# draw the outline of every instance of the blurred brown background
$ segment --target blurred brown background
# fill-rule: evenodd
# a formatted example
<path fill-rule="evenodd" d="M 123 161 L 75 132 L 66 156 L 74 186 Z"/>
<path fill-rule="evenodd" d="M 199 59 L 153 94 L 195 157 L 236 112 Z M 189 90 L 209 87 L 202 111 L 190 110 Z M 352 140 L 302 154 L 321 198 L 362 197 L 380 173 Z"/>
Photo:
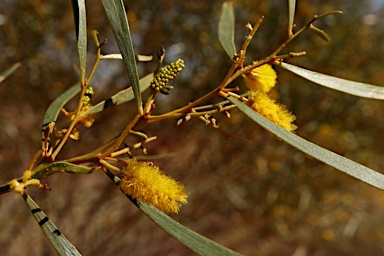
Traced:
<path fill-rule="evenodd" d="M 384 255 L 384 222 L 384 193 L 316 161 L 278 140 L 236 111 L 232 111 L 232 119 L 216 116 L 224 130 L 251 140 L 252 144 L 227 138 L 195 119 L 176 128 L 176 120 L 169 120 L 146 127 L 147 135 L 157 135 L 159 139 L 146 146 L 151 154 L 173 153 L 174 157 L 156 161 L 162 170 L 181 181 L 189 190 L 189 202 L 174 219 L 193 230 L 243 254 L 252 255 Z M 0 72 L 18 61 L 24 65 L 0 86 L 0 183 L 20 176 L 41 144 L 41 127 L 45 110 L 55 98 L 77 81 L 77 54 L 72 12 L 70 1 L 0 1 Z M 74 245 L 85 255 L 195 255 L 164 232 L 133 206 L 102 172 L 89 175 L 56 174 L 44 180 L 53 189 L 49 192 L 29 187 L 28 192 Z M 157 114 L 179 107 L 213 89 L 223 78 L 231 63 L 217 40 L 217 25 L 222 1 L 143 1 L 125 1 L 137 53 L 150 54 L 162 44 L 167 49 L 165 63 L 181 58 L 187 63 L 185 69 L 173 84 L 175 88 L 169 96 L 158 96 L 157 101 Z M 274 95 L 297 115 L 298 135 L 378 171 L 383 171 L 384 113 L 383 102 L 355 97 L 323 88 L 278 69 L 279 79 Z M 344 15 L 331 16 L 315 23 L 332 37 L 332 42 L 325 43 L 313 33 L 307 32 L 293 42 L 285 51 L 307 51 L 308 56 L 290 62 L 313 70 L 353 80 L 382 85 L 384 76 L 383 39 L 384 31 L 382 1 L 368 1 L 329 0 L 325 1 L 299 1 L 295 22 L 299 28 L 311 19 L 312 15 L 336 9 L 344 11 Z M 8 193 L 0 197 L 0 246 L 2 255 L 56 255 L 19 195 Z M 287 16 L 286 0 L 259 1 L 235 0 L 236 42 L 238 48 L 247 34 L 244 24 L 253 23 L 263 14 L 265 19 L 250 46 L 247 61 L 267 56 L 286 38 Z M 99 115 L 93 129 L 82 130 L 80 142 L 67 144 L 59 158 L 89 152 L 121 132 L 134 110 L 134 106 L 125 104 Z M 122 62 L 102 62 L 92 83 L 96 92 L 95 103 L 130 85 Z M 100 40 L 109 39 L 102 51 L 116 54 L 117 49 L 100 1 L 87 1 L 88 30 L 98 29 Z M 153 71 L 154 64 L 139 64 L 139 73 L 143 75 Z M 94 58 L 95 46 L 89 39 L 89 65 Z M 242 87 L 242 80 L 234 82 Z"/>

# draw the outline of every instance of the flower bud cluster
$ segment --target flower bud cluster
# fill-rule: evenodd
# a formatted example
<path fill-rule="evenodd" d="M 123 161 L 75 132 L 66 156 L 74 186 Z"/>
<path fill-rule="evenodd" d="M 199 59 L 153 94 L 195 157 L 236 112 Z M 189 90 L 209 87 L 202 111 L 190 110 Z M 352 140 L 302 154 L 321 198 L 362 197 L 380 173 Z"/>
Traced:
<path fill-rule="evenodd" d="M 179 59 L 176 61 L 171 63 L 165 67 L 160 69 L 158 73 L 155 76 L 153 80 L 150 85 L 153 89 L 164 94 L 169 94 L 169 90 L 174 88 L 173 87 L 168 85 L 168 83 L 176 77 L 182 70 L 185 66 L 183 60 Z"/>
<path fill-rule="evenodd" d="M 90 105 L 90 101 L 93 95 L 94 95 L 94 91 L 92 87 L 87 87 L 84 94 L 82 101 L 83 101 L 83 105 Z"/>

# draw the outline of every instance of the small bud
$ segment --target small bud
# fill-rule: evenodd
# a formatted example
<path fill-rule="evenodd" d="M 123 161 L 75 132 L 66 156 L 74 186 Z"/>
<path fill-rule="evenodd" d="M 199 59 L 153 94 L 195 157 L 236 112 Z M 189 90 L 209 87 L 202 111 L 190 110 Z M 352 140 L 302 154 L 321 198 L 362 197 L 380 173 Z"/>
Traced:
<path fill-rule="evenodd" d="M 92 87 L 87 87 L 86 89 L 82 100 L 84 105 L 89 105 L 90 103 L 90 101 L 93 95 L 94 95 L 94 91 Z"/>
<path fill-rule="evenodd" d="M 317 35 L 324 40 L 324 41 L 329 42 L 331 41 L 330 37 L 325 33 L 326 32 L 316 27 L 311 24 L 309 28 L 312 31 Z"/>

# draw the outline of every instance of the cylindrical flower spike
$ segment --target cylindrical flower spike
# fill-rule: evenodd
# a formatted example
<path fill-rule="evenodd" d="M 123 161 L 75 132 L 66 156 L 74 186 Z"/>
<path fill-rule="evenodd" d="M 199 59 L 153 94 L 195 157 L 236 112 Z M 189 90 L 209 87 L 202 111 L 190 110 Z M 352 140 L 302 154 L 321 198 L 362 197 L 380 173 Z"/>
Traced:
<path fill-rule="evenodd" d="M 174 79 L 182 70 L 185 66 L 183 60 L 179 59 L 176 61 L 171 63 L 165 67 L 160 69 L 158 73 L 155 76 L 153 80 L 150 85 L 153 89 L 157 91 L 165 94 L 169 94 L 169 90 L 173 88 L 173 87 L 167 85 L 170 81 Z"/>
<path fill-rule="evenodd" d="M 123 176 L 120 183 L 119 188 L 126 194 L 137 200 L 150 204 L 164 212 L 178 213 L 181 205 L 187 203 L 187 195 L 185 187 L 178 182 L 162 173 L 157 166 L 153 166 L 151 163 L 145 162 L 140 162 L 135 159 L 129 159 L 127 166 L 123 171 Z"/>
<path fill-rule="evenodd" d="M 261 91 L 256 91 L 252 90 L 248 92 L 248 96 L 250 107 L 260 114 L 276 124 L 289 131 L 293 131 L 297 129 L 297 126 L 293 123 L 296 118 L 293 114 L 288 111 L 284 105 L 278 104 L 265 93 Z"/>

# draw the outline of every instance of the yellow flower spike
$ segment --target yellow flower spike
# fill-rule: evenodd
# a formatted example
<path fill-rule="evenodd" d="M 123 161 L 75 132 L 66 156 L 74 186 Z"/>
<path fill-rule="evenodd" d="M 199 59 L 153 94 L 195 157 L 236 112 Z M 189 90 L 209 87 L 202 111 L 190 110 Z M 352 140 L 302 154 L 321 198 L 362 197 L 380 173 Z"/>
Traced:
<path fill-rule="evenodd" d="M 162 173 L 158 167 L 146 162 L 140 162 L 135 159 L 129 159 L 127 166 L 123 171 L 123 176 L 120 183 L 119 188 L 126 194 L 137 200 L 150 204 L 164 212 L 169 212 L 178 213 L 181 204 L 187 204 L 187 195 L 185 187 L 178 182 Z"/>
<path fill-rule="evenodd" d="M 248 100 L 249 98 L 251 108 L 274 123 L 291 132 L 297 129 L 297 126 L 293 123 L 296 117 L 286 109 L 284 105 L 279 105 L 265 93 L 261 91 L 256 91 L 252 90 L 248 92 Z"/>
<path fill-rule="evenodd" d="M 273 69 L 271 65 L 267 64 L 263 65 L 253 69 L 248 73 L 244 75 L 243 76 L 246 85 L 248 89 L 252 90 L 259 90 L 266 93 L 270 91 L 276 84 L 277 75 L 275 70 Z M 254 62 L 255 65 L 258 62 Z"/>

